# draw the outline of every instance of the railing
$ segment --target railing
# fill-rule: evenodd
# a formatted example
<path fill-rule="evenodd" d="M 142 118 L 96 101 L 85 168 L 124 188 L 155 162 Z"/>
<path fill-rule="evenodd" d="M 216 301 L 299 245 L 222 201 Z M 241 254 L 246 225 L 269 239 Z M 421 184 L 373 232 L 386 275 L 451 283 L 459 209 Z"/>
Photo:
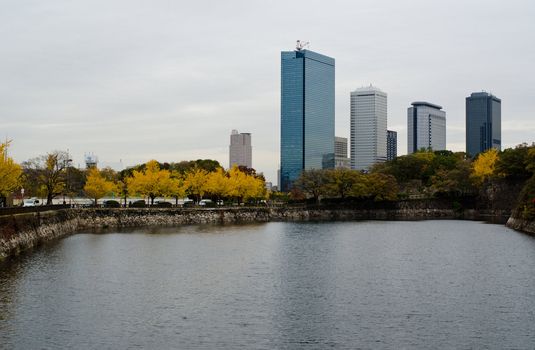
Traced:
<path fill-rule="evenodd" d="M 0 208 L 0 216 L 19 214 L 27 213 L 40 212 L 70 208 L 70 205 L 41 205 L 43 206 L 25 207 L 10 207 Z"/>

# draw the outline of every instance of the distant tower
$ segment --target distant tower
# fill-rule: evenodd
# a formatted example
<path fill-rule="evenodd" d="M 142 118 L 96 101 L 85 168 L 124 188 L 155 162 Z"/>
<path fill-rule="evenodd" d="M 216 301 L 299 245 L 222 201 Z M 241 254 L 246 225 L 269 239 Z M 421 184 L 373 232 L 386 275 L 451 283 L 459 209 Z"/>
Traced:
<path fill-rule="evenodd" d="M 397 131 L 387 130 L 387 160 L 389 161 L 395 159 L 397 156 Z"/>
<path fill-rule="evenodd" d="M 472 157 L 491 148 L 501 150 L 501 99 L 486 92 L 480 92 L 478 93 L 472 93 L 466 100 L 466 153 Z"/>
<path fill-rule="evenodd" d="M 347 155 L 348 155 L 348 142 L 347 138 L 335 136 L 335 168 L 350 168 L 350 160 Z"/>
<path fill-rule="evenodd" d="M 232 130 L 230 138 L 229 155 L 229 167 L 232 167 L 234 165 L 240 166 L 244 166 L 248 168 L 252 168 L 252 158 L 251 133 L 240 133 L 236 130 Z"/>
<path fill-rule="evenodd" d="M 98 161 L 98 157 L 91 153 L 89 154 L 85 154 L 85 159 L 86 167 L 87 169 L 95 167 L 97 167 Z"/>
<path fill-rule="evenodd" d="M 408 155 L 421 149 L 442 150 L 446 150 L 446 112 L 442 110 L 441 106 L 426 102 L 413 102 L 411 107 L 408 108 L 407 116 L 408 136 Z"/>
<path fill-rule="evenodd" d="M 369 87 L 359 88 L 351 93 L 351 168 L 358 170 L 368 170 L 374 164 L 378 162 L 384 162 L 387 157 L 387 94 L 379 89 L 370 85 Z"/>

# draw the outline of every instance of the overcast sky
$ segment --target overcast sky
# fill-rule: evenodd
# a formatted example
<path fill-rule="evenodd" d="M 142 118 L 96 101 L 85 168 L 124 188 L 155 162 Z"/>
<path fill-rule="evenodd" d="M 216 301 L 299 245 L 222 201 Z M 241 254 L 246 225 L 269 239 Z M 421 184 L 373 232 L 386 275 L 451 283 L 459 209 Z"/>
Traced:
<path fill-rule="evenodd" d="M 92 152 L 99 157 L 100 166 L 125 167 L 153 159 L 170 162 L 202 158 L 216 159 L 227 168 L 229 136 L 232 129 L 253 133 L 253 166 L 275 183 L 279 161 L 280 117 L 280 51 L 292 50 L 297 39 L 311 41 L 310 49 L 336 59 L 336 135 L 349 137 L 349 91 L 371 83 L 388 93 L 388 126 L 398 132 L 398 155 L 406 152 L 406 110 L 412 101 L 423 100 L 442 105 L 447 112 L 447 144 L 449 149 L 464 151 L 465 99 L 471 92 L 485 90 L 502 99 L 502 144 L 507 147 L 535 139 L 535 2 L 531 0 L 487 1 L 480 0 L 448 1 L 415 0 L 365 1 L 238 1 L 32 0 L 0 1 L 0 137 L 13 139 L 11 155 L 19 162 L 55 149 L 69 150 L 76 165 L 83 165 L 84 153 Z"/>

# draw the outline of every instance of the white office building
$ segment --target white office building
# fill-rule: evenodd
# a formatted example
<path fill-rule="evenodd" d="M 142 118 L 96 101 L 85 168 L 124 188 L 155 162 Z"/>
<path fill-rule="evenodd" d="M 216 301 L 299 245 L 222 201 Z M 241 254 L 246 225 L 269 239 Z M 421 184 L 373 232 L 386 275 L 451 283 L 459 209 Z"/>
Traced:
<path fill-rule="evenodd" d="M 351 92 L 351 127 L 350 148 L 351 168 L 358 170 L 369 170 L 372 165 L 378 162 L 384 162 L 387 158 L 387 94 L 379 89 L 370 85 L 369 87 L 364 87 Z"/>
<path fill-rule="evenodd" d="M 407 116 L 408 138 L 408 145 L 407 149 L 409 154 L 413 153 L 421 149 L 442 150 L 446 150 L 446 112 L 442 110 L 441 106 L 426 102 L 413 102 L 411 107 L 408 108 Z"/>
<path fill-rule="evenodd" d="M 229 155 L 229 165 L 230 169 L 233 165 L 241 166 L 245 166 L 248 168 L 252 168 L 252 158 L 251 133 L 240 133 L 236 130 L 232 130 L 230 138 Z"/>
<path fill-rule="evenodd" d="M 348 152 L 347 148 L 348 144 L 348 140 L 347 138 L 335 136 L 335 168 L 345 168 L 349 169 L 350 167 L 350 160 L 348 157 Z"/>

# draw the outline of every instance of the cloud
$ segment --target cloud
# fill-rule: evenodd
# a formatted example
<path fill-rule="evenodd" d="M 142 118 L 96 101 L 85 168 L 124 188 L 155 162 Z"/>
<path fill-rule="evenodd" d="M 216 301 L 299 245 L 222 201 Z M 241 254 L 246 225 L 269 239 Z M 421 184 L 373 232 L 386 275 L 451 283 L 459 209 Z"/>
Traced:
<path fill-rule="evenodd" d="M 507 4 L 478 0 L 441 3 L 418 0 L 403 2 L 296 1 L 292 2 L 204 1 L 190 3 L 162 1 L 141 2 L 96 0 L 89 2 L 21 0 L 4 5 L 0 14 L 0 34 L 3 39 L 0 48 L 0 136 L 15 139 L 11 151 L 18 162 L 54 149 L 69 149 L 76 163 L 82 164 L 85 152 L 97 153 L 102 163 L 117 166 L 134 164 L 153 158 L 168 161 L 213 157 L 226 165 L 230 130 L 252 132 L 255 167 L 275 183 L 279 159 L 280 51 L 292 49 L 296 39 L 311 40 L 311 49 L 336 58 L 336 135 L 349 137 L 349 93 L 357 87 L 372 83 L 388 93 L 389 128 L 397 129 L 400 154 L 406 151 L 406 109 L 414 100 L 426 100 L 442 105 L 447 112 L 448 146 L 461 151 L 464 147 L 464 98 L 474 91 L 490 90 L 502 99 L 503 143 L 507 146 L 533 140 L 535 129 L 533 122 L 535 76 L 532 67 L 535 57 L 535 25 L 535 5 L 528 1 L 512 0 Z"/>

